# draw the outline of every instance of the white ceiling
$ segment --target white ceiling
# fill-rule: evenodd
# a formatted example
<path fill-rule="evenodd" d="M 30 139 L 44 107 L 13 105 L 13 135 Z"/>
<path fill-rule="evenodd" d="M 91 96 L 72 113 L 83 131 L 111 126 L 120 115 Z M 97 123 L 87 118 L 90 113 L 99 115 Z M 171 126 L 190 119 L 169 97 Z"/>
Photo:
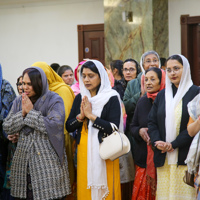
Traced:
<path fill-rule="evenodd" d="M 42 4 L 47 3 L 51 3 L 55 4 L 60 3 L 75 3 L 90 2 L 101 1 L 99 0 L 0 0 L 0 7 L 8 6 L 23 5 L 21 4 L 25 5 L 29 4 L 42 3 Z"/>

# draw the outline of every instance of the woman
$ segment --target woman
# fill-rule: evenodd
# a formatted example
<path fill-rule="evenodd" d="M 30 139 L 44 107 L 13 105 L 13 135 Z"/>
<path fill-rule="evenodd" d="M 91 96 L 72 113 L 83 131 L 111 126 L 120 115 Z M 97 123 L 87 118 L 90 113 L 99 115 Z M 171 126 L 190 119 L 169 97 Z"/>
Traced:
<path fill-rule="evenodd" d="M 186 199 L 195 199 L 195 189 L 183 183 L 183 176 L 187 167 L 184 162 L 186 158 L 189 148 L 193 138 L 189 136 L 187 129 L 187 124 L 189 119 L 189 115 L 187 109 L 187 105 L 199 92 L 199 87 L 195 86 L 191 80 L 190 67 L 187 59 L 181 55 L 173 55 L 166 60 L 166 70 L 167 74 L 166 79 L 166 89 L 161 91 L 157 96 L 150 113 L 149 116 L 148 130 L 152 144 L 155 148 L 154 155 L 154 159 L 155 167 L 157 167 L 157 192 L 156 196 L 159 200 L 160 198 L 181 200 Z"/>
<path fill-rule="evenodd" d="M 132 80 L 136 78 L 141 71 L 138 63 L 136 60 L 129 58 L 130 59 L 126 59 L 123 64 L 123 74 L 124 78 L 127 83 Z"/>
<path fill-rule="evenodd" d="M 74 76 L 73 71 L 71 67 L 67 65 L 65 65 L 61 66 L 58 70 L 58 74 L 63 80 L 67 85 L 71 86 L 73 84 L 74 80 Z"/>
<path fill-rule="evenodd" d="M 73 85 L 71 87 L 75 95 L 75 96 L 80 93 L 79 80 L 79 73 L 81 66 L 87 61 L 83 60 L 85 61 L 81 61 L 75 69 L 74 71 L 74 75 L 77 82 Z"/>
<path fill-rule="evenodd" d="M 17 79 L 17 84 L 16 82 L 17 88 L 17 92 L 18 90 L 19 95 L 21 95 L 23 91 L 22 88 L 22 75 L 20 75 Z"/>
<path fill-rule="evenodd" d="M 57 72 L 60 67 L 61 66 L 57 63 L 53 63 L 49 66 L 54 70 L 57 74 Z"/>
<path fill-rule="evenodd" d="M 165 88 L 165 75 L 164 71 L 163 71 L 158 68 L 153 67 L 145 71 L 145 89 L 147 92 L 147 94 L 140 98 L 138 101 L 135 111 L 131 126 L 130 125 L 131 132 L 135 140 L 135 144 L 134 159 L 136 166 L 136 172 L 133 189 L 132 200 L 141 199 L 150 200 L 155 198 L 156 187 L 156 183 L 155 168 L 153 162 L 153 157 L 149 157 L 149 154 L 153 154 L 151 147 L 150 140 L 148 133 L 148 127 L 147 129 L 148 121 L 148 115 L 150 111 L 154 101 L 159 91 Z M 150 168 L 151 172 L 150 174 L 147 168 L 147 162 Z M 148 161 L 147 158 L 147 152 L 148 154 Z"/>
<path fill-rule="evenodd" d="M 144 74 L 147 69 L 154 67 L 160 68 L 160 62 L 159 55 L 154 51 L 146 51 L 142 56 L 140 61 L 140 65 L 142 72 L 137 75 L 137 78 L 134 79 L 128 82 L 127 86 L 125 91 L 123 100 L 127 116 L 126 127 L 126 133 L 128 136 L 130 140 L 131 144 L 131 150 L 133 155 L 134 155 L 134 151 L 135 143 L 134 139 L 130 133 L 130 124 L 131 124 L 135 109 L 137 102 L 139 99 L 139 98 L 143 96 L 145 92 L 144 89 Z"/>
<path fill-rule="evenodd" d="M 136 76 L 140 71 L 138 63 L 133 59 L 128 59 L 124 61 L 124 62 L 120 60 L 115 60 L 110 63 L 111 68 L 113 76 L 114 76 L 115 80 L 113 89 L 114 89 L 120 94 L 121 100 L 123 100 L 124 92 L 126 88 L 127 82 L 131 79 L 136 77 Z M 129 152 L 129 153 L 119 158 L 120 166 L 120 175 L 121 189 L 122 199 L 130 199 L 132 194 L 132 189 L 134 178 L 134 166 L 133 157 L 131 152 Z M 123 102 L 121 102 L 122 110 L 123 112 L 124 130 L 126 129 L 126 117 L 127 117 L 124 106 Z"/>
<path fill-rule="evenodd" d="M 10 187 L 11 189 L 10 180 L 10 173 L 12 161 L 13 156 L 17 146 L 18 136 L 19 138 L 19 133 L 15 133 L 17 134 L 9 135 L 7 137 L 8 141 L 9 139 L 8 148 L 8 152 L 6 166 L 6 174 L 4 183 L 4 187 L 6 192 L 5 193 L 4 199 L 7 200 L 11 200 L 15 199 L 10 195 Z M 16 82 L 17 88 L 19 95 L 21 95 L 23 91 L 22 86 L 22 75 L 20 75 L 17 79 L 17 84 Z"/>
<path fill-rule="evenodd" d="M 119 93 L 121 100 L 123 100 L 124 92 L 126 87 L 126 83 L 123 77 L 123 71 L 122 73 L 123 67 L 123 61 L 119 60 L 113 60 L 112 62 L 111 60 L 110 66 L 112 74 L 114 78 L 114 84 L 113 89 L 114 89 Z"/>
<path fill-rule="evenodd" d="M 47 78 L 49 89 L 49 90 L 54 92 L 58 94 L 62 99 L 64 103 L 65 111 L 65 121 L 66 123 L 67 119 L 69 116 L 74 99 L 74 95 L 72 90 L 69 86 L 64 83 L 61 77 L 59 77 L 57 73 L 55 73 L 52 69 L 47 63 L 43 62 L 37 62 L 32 65 L 33 66 L 38 67 L 42 69 L 44 72 Z M 75 179 L 73 159 L 73 154 L 72 145 L 73 141 L 66 129 L 64 127 L 65 143 L 65 148 L 67 156 L 68 165 L 70 180 L 72 190 L 73 188 L 73 187 Z M 76 192 L 73 189 L 72 193 Z"/>
<path fill-rule="evenodd" d="M 4 119 L 3 127 L 7 134 L 11 135 L 19 132 L 18 144 L 12 161 L 11 174 L 11 195 L 16 198 L 25 199 L 42 199 L 46 200 L 51 199 L 61 199 L 70 193 L 70 187 L 66 153 L 64 150 L 64 126 L 65 116 L 63 100 L 55 93 L 48 90 L 48 85 L 45 73 L 42 69 L 35 67 L 27 68 L 23 73 L 23 87 L 24 93 L 16 98 L 9 114 L 5 120 Z"/>
<path fill-rule="evenodd" d="M 133 59 L 127 59 L 123 62 L 120 60 L 115 60 L 110 63 L 111 68 L 112 72 L 113 75 L 115 80 L 113 89 L 114 89 L 119 93 L 122 100 L 123 100 L 123 98 L 126 87 L 127 84 L 130 80 L 135 79 L 140 72 L 139 64 Z"/>
<path fill-rule="evenodd" d="M 136 60 L 129 58 L 131 59 L 126 59 L 123 64 L 123 73 L 124 79 L 126 83 L 126 87 L 128 83 L 133 80 L 139 75 L 141 71 L 138 63 Z M 130 120 L 130 115 L 127 113 L 129 112 L 125 106 L 126 114 L 127 112 L 126 128 L 126 135 L 130 135 L 127 133 L 129 132 L 129 128 L 131 121 L 132 117 Z M 123 97 L 124 99 L 124 95 L 123 93 Z M 129 138 L 130 140 L 130 137 Z"/>
<path fill-rule="evenodd" d="M 16 95 L 11 85 L 7 80 L 3 79 L 2 68 L 0 63 L 0 95 L 0 126 L 1 124 L 0 133 L 0 199 L 6 199 L 6 195 L 8 194 L 7 187 L 5 187 L 6 180 L 7 176 L 5 176 L 6 174 L 6 165 L 8 149 L 8 143 L 7 136 L 5 132 L 2 127 L 3 120 L 5 119 L 9 112 L 13 101 L 15 99 Z M 3 189 L 3 186 L 4 186 L 6 189 Z"/>
<path fill-rule="evenodd" d="M 144 71 L 152 67 L 155 67 L 160 68 L 160 62 L 159 55 L 154 51 L 146 51 L 142 56 L 140 61 L 140 65 L 142 72 L 137 75 L 137 78 L 134 79 L 129 82 L 125 91 L 123 100 L 126 110 L 127 116 L 127 120 L 131 123 L 136 105 L 137 102 L 140 97 L 144 95 L 145 91 L 144 91 L 144 75 L 143 78 L 143 79 L 141 79 L 142 75 L 146 72 Z"/>
<path fill-rule="evenodd" d="M 199 177 L 200 171 L 200 167 L 199 163 L 200 157 L 200 94 L 198 94 L 192 101 L 188 103 L 188 110 L 190 117 L 187 129 L 190 136 L 194 138 L 190 147 L 189 152 L 185 161 L 185 164 L 186 162 L 188 168 L 188 172 L 191 174 L 195 174 L 195 177 L 194 182 L 195 180 L 194 186 L 196 190 L 196 193 L 197 199 L 200 199 L 200 175 Z"/>
<path fill-rule="evenodd" d="M 71 112 L 66 124 L 67 130 L 71 132 L 77 129 L 78 158 L 77 167 L 77 195 L 79 200 L 83 199 L 92 200 L 110 199 L 121 200 L 120 185 L 119 158 L 114 161 L 107 160 L 105 161 L 100 158 L 99 153 L 99 143 L 101 143 L 103 137 L 112 133 L 112 129 L 110 123 L 111 122 L 118 126 L 120 131 L 123 131 L 123 125 L 122 112 L 120 106 L 120 98 L 117 92 L 111 88 L 107 73 L 103 66 L 99 61 L 93 60 L 89 60 L 82 65 L 79 78 L 81 93 L 75 98 Z"/>

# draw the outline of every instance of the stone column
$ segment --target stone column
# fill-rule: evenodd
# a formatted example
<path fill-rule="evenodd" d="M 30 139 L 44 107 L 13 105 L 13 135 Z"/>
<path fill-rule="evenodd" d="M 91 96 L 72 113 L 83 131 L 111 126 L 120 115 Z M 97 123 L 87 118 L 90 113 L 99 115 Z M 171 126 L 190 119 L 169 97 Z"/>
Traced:
<path fill-rule="evenodd" d="M 168 0 L 104 0 L 104 25 L 105 47 L 105 61 L 107 66 L 111 60 L 118 59 L 124 60 L 128 58 L 134 58 L 139 62 L 142 54 L 149 50 L 153 50 L 157 51 L 160 57 L 168 57 Z"/>

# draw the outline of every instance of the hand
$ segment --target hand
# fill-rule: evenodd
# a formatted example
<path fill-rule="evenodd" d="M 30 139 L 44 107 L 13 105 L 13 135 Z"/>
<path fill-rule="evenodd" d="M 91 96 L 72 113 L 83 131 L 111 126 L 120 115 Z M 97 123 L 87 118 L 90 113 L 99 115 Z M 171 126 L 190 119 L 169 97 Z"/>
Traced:
<path fill-rule="evenodd" d="M 84 96 L 82 102 L 83 106 L 82 109 L 83 107 L 83 112 L 85 116 L 89 119 L 90 119 L 90 115 L 92 114 L 92 106 L 90 102 L 89 101 L 87 96 Z"/>
<path fill-rule="evenodd" d="M 80 108 L 80 113 L 77 117 L 81 120 L 83 121 L 85 119 L 85 115 L 83 109 L 83 100 L 82 100 Z"/>
<path fill-rule="evenodd" d="M 156 140 L 155 145 L 157 148 L 157 149 L 161 150 L 161 153 L 169 152 L 173 152 L 175 150 L 172 148 L 172 144 L 168 142 L 161 141 L 157 141 Z"/>
<path fill-rule="evenodd" d="M 146 92 L 144 88 L 141 88 L 141 92 L 140 97 L 144 96 L 145 92 Z"/>
<path fill-rule="evenodd" d="M 145 142 L 149 145 L 150 143 L 150 138 L 147 132 L 148 130 L 148 128 L 142 128 L 139 130 L 139 134 Z"/>
<path fill-rule="evenodd" d="M 9 141 L 12 141 L 10 142 L 14 143 L 18 142 L 19 134 L 20 133 L 17 133 L 12 135 L 8 135 L 8 137 L 7 137 Z"/>
<path fill-rule="evenodd" d="M 31 101 L 28 96 L 24 93 L 22 93 L 22 116 L 25 117 L 27 113 L 28 115 L 29 111 L 33 109 L 33 105 Z"/>

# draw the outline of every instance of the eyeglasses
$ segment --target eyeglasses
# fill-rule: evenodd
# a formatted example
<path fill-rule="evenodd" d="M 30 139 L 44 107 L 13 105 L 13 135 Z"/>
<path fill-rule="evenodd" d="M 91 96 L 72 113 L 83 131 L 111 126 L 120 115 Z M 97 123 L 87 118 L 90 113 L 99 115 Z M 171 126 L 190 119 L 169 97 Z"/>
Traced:
<path fill-rule="evenodd" d="M 16 83 L 17 86 L 22 86 L 22 83 Z"/>
<path fill-rule="evenodd" d="M 144 63 L 150 64 L 151 63 L 157 63 L 159 61 L 155 59 L 156 60 L 151 60 L 153 61 L 149 60 L 145 61 Z"/>
<path fill-rule="evenodd" d="M 137 70 L 134 68 L 128 68 L 130 69 L 124 68 L 123 71 L 127 73 L 128 72 L 132 73 L 133 72 Z"/>
<path fill-rule="evenodd" d="M 167 73 L 171 73 L 173 71 L 175 73 L 180 72 L 178 71 L 182 68 L 178 67 L 173 67 L 173 69 L 168 68 L 166 69 Z"/>

